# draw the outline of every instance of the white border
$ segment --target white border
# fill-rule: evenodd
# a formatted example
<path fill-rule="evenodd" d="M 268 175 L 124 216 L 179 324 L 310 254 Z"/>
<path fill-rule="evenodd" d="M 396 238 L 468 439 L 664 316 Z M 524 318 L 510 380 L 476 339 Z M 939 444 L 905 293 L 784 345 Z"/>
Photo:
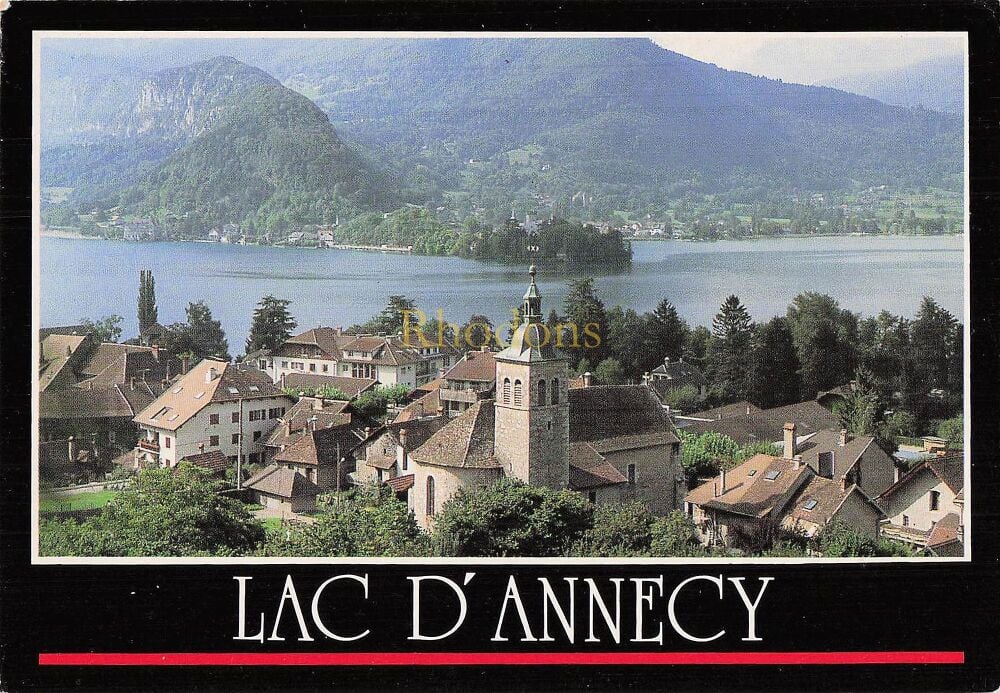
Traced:
<path fill-rule="evenodd" d="M 964 563 L 971 561 L 971 525 L 963 519 L 966 528 L 963 557 L 926 557 L 889 558 L 475 558 L 475 557 L 400 558 L 326 557 L 326 558 L 243 558 L 150 557 L 151 558 L 39 557 L 39 487 L 38 486 L 39 426 L 39 385 L 36 371 L 32 374 L 31 562 L 33 565 L 838 565 L 838 564 Z M 660 32 L 32 31 L 32 363 L 37 364 L 40 357 L 40 109 L 41 41 L 47 38 L 142 39 L 655 38 Z M 964 94 L 964 466 L 965 520 L 970 518 L 972 489 L 970 484 L 971 450 L 971 296 L 970 295 L 969 49 L 968 32 L 748 32 L 749 33 L 781 33 L 783 36 L 836 37 L 856 34 L 964 37 L 965 94 Z M 727 32 L 685 32 L 718 34 Z"/>

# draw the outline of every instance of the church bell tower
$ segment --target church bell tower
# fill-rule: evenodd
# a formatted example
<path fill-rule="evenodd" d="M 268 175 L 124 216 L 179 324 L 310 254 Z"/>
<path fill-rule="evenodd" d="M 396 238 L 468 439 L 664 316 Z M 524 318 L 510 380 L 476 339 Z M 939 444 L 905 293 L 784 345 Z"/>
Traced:
<path fill-rule="evenodd" d="M 568 402 L 568 362 L 554 347 L 555 335 L 550 334 L 542 319 L 541 296 L 535 281 L 536 269 L 533 264 L 529 270 L 530 282 L 522 303 L 522 322 L 513 333 L 510 345 L 496 355 L 496 381 L 494 454 L 503 465 L 507 473 L 530 484 L 560 489 L 568 486 L 569 407 Z"/>

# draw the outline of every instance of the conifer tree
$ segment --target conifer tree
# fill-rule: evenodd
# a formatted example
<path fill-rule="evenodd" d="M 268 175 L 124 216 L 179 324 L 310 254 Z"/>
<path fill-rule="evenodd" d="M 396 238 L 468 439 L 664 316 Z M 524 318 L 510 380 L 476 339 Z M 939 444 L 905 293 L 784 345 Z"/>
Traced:
<path fill-rule="evenodd" d="M 140 279 L 138 297 L 138 305 L 137 316 L 140 335 L 147 329 L 158 323 L 158 313 L 155 294 L 155 281 L 151 270 L 140 270 Z"/>

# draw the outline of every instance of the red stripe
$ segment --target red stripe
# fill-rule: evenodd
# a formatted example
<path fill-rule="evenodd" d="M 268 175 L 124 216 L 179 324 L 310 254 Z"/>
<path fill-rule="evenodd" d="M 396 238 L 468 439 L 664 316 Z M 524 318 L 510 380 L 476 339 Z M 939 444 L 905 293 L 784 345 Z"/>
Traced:
<path fill-rule="evenodd" d="M 507 665 L 850 665 L 965 664 L 964 651 L 854 651 L 850 652 L 591 652 L 526 653 L 520 652 L 447 652 L 284 653 L 85 653 L 39 653 L 38 663 L 43 666 L 400 666 Z"/>

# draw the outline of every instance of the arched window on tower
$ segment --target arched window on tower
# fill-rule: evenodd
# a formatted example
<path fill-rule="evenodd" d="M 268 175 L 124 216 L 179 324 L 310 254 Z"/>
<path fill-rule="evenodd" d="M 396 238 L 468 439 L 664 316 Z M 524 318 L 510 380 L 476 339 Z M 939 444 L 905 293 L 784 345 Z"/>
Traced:
<path fill-rule="evenodd" d="M 511 396 L 511 383 L 509 378 L 504 378 L 503 383 L 502 398 L 503 404 L 510 404 Z"/>
<path fill-rule="evenodd" d="M 552 382 L 551 393 L 551 404 L 559 404 L 560 390 L 559 392 L 560 383 L 559 379 L 555 378 Z"/>
<path fill-rule="evenodd" d="M 432 476 L 428 476 L 426 482 L 426 514 L 429 516 L 435 516 L 435 481 Z"/>
<path fill-rule="evenodd" d="M 546 381 L 542 379 L 538 381 L 537 386 L 537 402 L 538 406 L 545 406 L 547 402 Z"/>
<path fill-rule="evenodd" d="M 522 384 L 520 380 L 516 379 L 513 386 L 513 406 L 521 406 L 522 402 Z"/>

